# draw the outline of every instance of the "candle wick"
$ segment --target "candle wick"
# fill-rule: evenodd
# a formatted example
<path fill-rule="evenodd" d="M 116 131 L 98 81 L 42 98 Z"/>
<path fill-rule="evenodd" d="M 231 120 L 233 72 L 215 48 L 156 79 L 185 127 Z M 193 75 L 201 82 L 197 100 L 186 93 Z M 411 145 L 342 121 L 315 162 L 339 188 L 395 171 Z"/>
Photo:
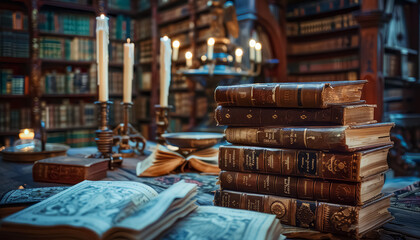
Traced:
<path fill-rule="evenodd" d="M 130 43 L 131 39 L 130 41 L 130 38 L 127 38 L 127 43 Z"/>

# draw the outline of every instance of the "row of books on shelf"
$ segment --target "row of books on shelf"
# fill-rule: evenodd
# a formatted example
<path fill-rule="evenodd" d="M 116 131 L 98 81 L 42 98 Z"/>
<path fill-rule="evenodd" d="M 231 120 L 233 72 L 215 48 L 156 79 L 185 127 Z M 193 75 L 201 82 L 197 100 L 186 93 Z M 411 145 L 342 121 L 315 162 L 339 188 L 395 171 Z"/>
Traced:
<path fill-rule="evenodd" d="M 172 37 L 175 34 L 190 29 L 190 20 L 186 20 L 178 22 L 159 28 L 160 35 L 161 36 L 167 35 Z"/>
<path fill-rule="evenodd" d="M 416 70 L 415 63 L 414 61 L 410 61 L 410 59 L 404 62 L 400 55 L 389 53 L 385 53 L 384 56 L 384 76 L 389 77 L 396 77 L 400 76 L 405 75 L 408 77 L 411 77 L 416 76 Z"/>
<path fill-rule="evenodd" d="M 139 43 L 139 47 L 136 47 L 135 56 L 136 54 L 135 59 L 139 59 L 139 63 L 147 63 L 151 62 L 152 58 L 152 40 L 147 40 L 143 41 L 140 41 Z"/>
<path fill-rule="evenodd" d="M 295 22 L 288 22 L 286 25 L 286 36 L 297 36 L 316 33 L 320 33 L 333 31 L 350 28 L 351 27 L 358 26 L 358 24 L 351 13 L 349 14 L 343 14 L 325 18 L 307 21 Z"/>
<path fill-rule="evenodd" d="M 72 60 L 70 61 L 92 61 L 96 59 L 95 52 L 95 43 L 92 39 L 79 38 L 67 39 L 52 37 L 40 37 L 40 58 L 43 59 Z"/>
<path fill-rule="evenodd" d="M 295 75 L 289 75 L 287 81 L 290 82 L 310 82 L 331 81 L 337 81 L 352 80 L 356 80 L 360 79 L 357 72 L 355 71 L 348 71 L 350 72 L 336 73 L 325 74 L 309 75 L 301 75 L 303 76 Z"/>
<path fill-rule="evenodd" d="M 47 143 L 56 143 L 65 144 L 73 148 L 87 147 L 90 146 L 96 146 L 95 139 L 95 130 L 71 130 L 73 131 L 53 132 L 49 132 L 47 135 Z"/>
<path fill-rule="evenodd" d="M 0 12 L 0 26 L 5 29 L 22 30 L 27 30 L 28 28 L 28 16 L 24 13 L 20 11 L 15 11 L 11 10 L 1 9 Z"/>
<path fill-rule="evenodd" d="M 47 104 L 46 102 L 42 102 L 42 106 L 45 110 L 42 113 L 42 119 L 45 123 L 46 129 L 62 129 L 74 127 L 93 127 L 97 125 L 96 113 L 96 109 L 94 103 L 86 103 L 81 101 L 77 104 L 72 103 L 67 99 L 61 104 Z"/>
<path fill-rule="evenodd" d="M 183 5 L 175 7 L 171 9 L 160 12 L 158 17 L 159 21 L 159 23 L 166 23 L 174 20 L 180 17 L 188 16 L 190 13 L 190 9 L 188 3 Z"/>
<path fill-rule="evenodd" d="M 89 72 L 82 72 L 82 68 L 75 68 L 74 71 L 71 67 L 67 67 L 65 74 L 54 71 L 50 72 L 46 72 L 41 78 L 44 85 L 44 93 L 47 94 L 88 94 L 88 93 L 92 94 L 96 93 L 97 87 L 96 73 L 96 69 L 93 64 L 90 68 Z"/>
<path fill-rule="evenodd" d="M 288 63 L 288 70 L 290 74 L 299 73 L 322 72 L 327 71 L 341 70 L 354 69 L 359 67 L 359 57 L 356 55 L 352 56 L 343 57 L 327 59 L 308 61 L 294 62 Z"/>
<path fill-rule="evenodd" d="M 23 32 L 0 31 L 0 57 L 28 58 L 29 57 L 30 45 L 30 38 L 29 33 Z"/>
<path fill-rule="evenodd" d="M 151 86 L 152 74 L 153 73 L 149 72 L 144 71 L 146 72 L 141 72 L 141 74 L 138 74 L 138 88 L 145 91 L 151 90 Z"/>
<path fill-rule="evenodd" d="M 122 64 L 124 56 L 123 55 L 124 53 L 123 44 L 118 42 L 110 42 L 109 45 L 109 53 L 108 51 L 109 57 L 109 62 L 111 63 L 115 63 Z"/>
<path fill-rule="evenodd" d="M 150 105 L 150 98 L 145 96 L 140 95 L 133 100 L 134 104 L 133 111 L 132 111 L 135 116 L 135 119 L 138 120 L 146 120 L 150 118 L 150 114 L 151 110 Z"/>
<path fill-rule="evenodd" d="M 123 10 L 127 10 L 127 11 L 132 9 L 131 2 L 131 0 L 108 0 L 108 8 L 113 9 Z"/>
<path fill-rule="evenodd" d="M 350 48 L 359 47 L 359 35 L 345 35 L 347 36 L 342 36 L 331 38 L 313 41 L 297 42 L 289 42 L 287 49 L 289 55 L 296 54 L 301 54 L 328 51 Z"/>
<path fill-rule="evenodd" d="M 29 80 L 28 76 L 14 74 L 12 69 L 0 69 L 0 94 L 3 95 L 24 95 L 29 93 Z"/>
<path fill-rule="evenodd" d="M 212 21 L 212 15 L 209 13 L 201 13 L 198 17 L 196 21 L 196 26 L 199 27 L 206 25 L 210 25 L 210 24 Z"/>
<path fill-rule="evenodd" d="M 125 40 L 130 37 L 133 41 L 134 39 L 134 34 L 133 36 L 134 30 L 134 19 L 133 21 L 130 17 L 123 15 L 118 15 L 115 17 L 110 16 L 109 19 L 109 37 L 110 39 Z"/>
<path fill-rule="evenodd" d="M 95 19 L 89 15 L 83 14 L 79 14 L 67 13 L 52 11 L 42 11 L 39 13 L 38 24 L 38 28 L 40 31 L 73 35 L 93 36 L 94 34 Z"/>
<path fill-rule="evenodd" d="M 30 128 L 31 126 L 31 108 L 21 108 L 17 109 L 15 108 L 11 108 L 10 103 L 8 102 L 4 102 L 0 103 L 0 132 L 16 131 L 25 128 Z"/>
<path fill-rule="evenodd" d="M 136 26 L 134 29 L 134 33 L 135 39 L 140 39 L 151 38 L 152 28 L 151 18 L 145 18 L 143 19 L 138 19 L 136 22 Z"/>
<path fill-rule="evenodd" d="M 143 11 L 145 10 L 150 9 L 151 6 L 150 1 L 151 0 L 137 0 L 137 7 L 138 11 Z"/>
<path fill-rule="evenodd" d="M 195 112 L 196 110 L 196 112 L 195 116 L 200 118 L 205 116 L 207 113 L 208 105 L 207 98 L 203 96 L 204 97 L 196 97 L 194 92 L 182 92 L 178 93 L 174 93 L 169 97 L 174 99 L 172 100 L 174 108 L 172 114 L 176 116 L 189 117 L 192 113 L 193 109 L 192 107 L 192 103 L 195 102 L 196 106 Z"/>
<path fill-rule="evenodd" d="M 320 0 L 322 1 L 310 2 L 298 3 L 294 3 L 288 4 L 286 12 L 286 17 L 298 17 L 307 16 L 343 9 L 353 7 L 361 5 L 360 4 L 359 0 Z"/>

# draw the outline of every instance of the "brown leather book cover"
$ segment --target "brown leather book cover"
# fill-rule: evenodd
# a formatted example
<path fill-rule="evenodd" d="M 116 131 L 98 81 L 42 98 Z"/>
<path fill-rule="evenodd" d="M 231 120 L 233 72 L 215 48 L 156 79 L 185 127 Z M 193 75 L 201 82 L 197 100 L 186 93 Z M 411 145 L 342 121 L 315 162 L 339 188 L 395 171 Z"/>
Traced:
<path fill-rule="evenodd" d="M 377 166 L 373 169 L 368 171 L 371 176 L 389 169 L 386 163 L 386 155 L 389 149 L 393 145 L 387 145 L 367 150 L 348 153 L 338 152 L 336 153 L 316 150 L 300 149 L 291 149 L 271 148 L 248 146 L 224 145 L 219 147 L 219 166 L 221 170 L 241 172 L 263 173 L 277 175 L 305 177 L 357 182 L 362 180 L 361 173 L 361 157 L 368 154 L 383 152 L 384 158 L 384 166 Z"/>
<path fill-rule="evenodd" d="M 99 180 L 105 178 L 107 174 L 109 159 L 78 158 L 76 157 L 61 156 L 40 160 L 35 162 L 32 169 L 34 181 L 47 182 L 61 183 L 70 184 L 75 184 L 80 182 L 84 180 Z"/>
<path fill-rule="evenodd" d="M 362 182 L 352 182 L 330 181 L 315 179 L 295 177 L 252 173 L 245 173 L 226 171 L 222 171 L 219 176 L 221 189 L 225 190 L 240 191 L 253 193 L 266 194 L 302 199 L 323 201 L 335 203 L 354 205 L 362 205 Z M 382 181 L 376 184 L 384 184 L 383 177 L 382 175 Z"/>
<path fill-rule="evenodd" d="M 228 106 L 247 106 L 270 107 L 303 108 L 325 108 L 334 103 L 347 103 L 360 101 L 362 89 L 364 85 L 367 81 L 363 80 L 355 81 L 314 82 L 300 83 L 279 83 L 247 84 L 228 86 L 221 86 L 217 87 L 214 94 L 215 100 L 219 105 Z"/>
<path fill-rule="evenodd" d="M 308 127 L 304 126 L 276 127 L 228 127 L 225 131 L 227 141 L 234 144 L 259 146 L 264 147 L 274 147 L 298 149 L 307 149 L 328 150 L 349 152 L 391 144 L 390 137 L 390 130 L 394 123 L 375 123 L 375 124 L 348 126 L 314 126 Z M 359 128 L 359 132 L 354 130 Z M 377 129 L 380 132 L 376 133 Z M 358 143 L 363 142 L 363 144 Z"/>
<path fill-rule="evenodd" d="M 268 195 L 239 192 L 223 190 L 217 190 L 215 194 L 214 203 L 217 206 L 256 211 L 277 215 L 281 222 L 285 224 L 294 226 L 314 229 L 323 232 L 346 235 L 357 239 L 367 232 L 368 232 L 393 219 L 391 215 L 385 208 L 389 207 L 391 194 L 380 197 L 369 203 L 362 206 L 354 206 L 311 201 Z M 363 209 L 374 205 L 378 206 L 375 212 L 376 217 L 370 218 L 370 222 L 360 222 L 359 214 Z M 359 231 L 360 227 L 367 224 L 372 226 L 363 231 Z M 379 209 L 384 207 L 384 210 Z"/>
<path fill-rule="evenodd" d="M 299 108 L 272 108 L 250 107 L 240 107 L 218 106 L 215 111 L 215 118 L 218 125 L 239 126 L 268 126 L 291 125 L 351 125 L 358 124 L 375 123 L 374 116 L 374 109 L 377 105 L 360 104 L 355 105 L 338 105 L 323 109 Z M 355 116 L 350 116 L 349 112 L 352 112 Z"/>

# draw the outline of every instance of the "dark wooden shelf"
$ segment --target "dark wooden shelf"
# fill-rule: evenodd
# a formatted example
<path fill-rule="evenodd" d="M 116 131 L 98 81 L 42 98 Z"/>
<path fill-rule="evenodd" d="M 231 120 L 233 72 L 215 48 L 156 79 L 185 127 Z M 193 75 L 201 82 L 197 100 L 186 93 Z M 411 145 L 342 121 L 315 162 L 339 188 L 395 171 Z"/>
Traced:
<path fill-rule="evenodd" d="M 150 94 L 151 92 L 150 88 L 149 90 L 145 90 L 141 89 L 137 91 L 141 94 L 139 95 L 144 94 Z"/>
<path fill-rule="evenodd" d="M 77 126 L 79 127 L 74 127 L 58 128 L 47 128 L 46 131 L 49 132 L 59 132 L 68 131 L 81 130 L 85 130 L 96 129 L 99 127 L 97 126 Z"/>
<path fill-rule="evenodd" d="M 332 10 L 324 12 L 319 12 L 321 13 L 307 15 L 303 16 L 288 17 L 287 16 L 286 21 L 291 22 L 302 21 L 320 19 L 318 18 L 330 17 L 336 15 L 342 14 L 358 10 L 360 9 L 360 5 L 354 5 L 356 6 L 351 6 L 349 7 Z"/>
<path fill-rule="evenodd" d="M 44 94 L 43 93 L 42 98 L 92 98 L 97 96 L 97 94 L 89 93 L 79 93 L 81 94 L 74 93 L 76 94 Z"/>
<path fill-rule="evenodd" d="M 385 51 L 390 52 L 405 53 L 413 55 L 417 55 L 418 53 L 418 51 L 416 50 L 403 47 L 395 46 L 386 46 L 384 47 Z"/>
<path fill-rule="evenodd" d="M 20 130 L 10 130 L 8 131 L 0 131 L 0 136 L 11 136 L 16 135 L 14 136 L 18 137 L 19 131 Z"/>
<path fill-rule="evenodd" d="M 204 7 L 196 9 L 196 13 L 199 14 L 206 12 L 208 12 L 210 9 L 211 8 L 207 6 L 205 7 Z"/>
<path fill-rule="evenodd" d="M 6 28 L 0 27 L 0 31 L 5 32 L 12 32 L 25 33 L 29 33 L 29 30 L 26 29 L 22 30 L 14 29 L 10 28 Z"/>
<path fill-rule="evenodd" d="M 149 36 L 140 38 L 134 40 L 134 42 L 138 42 L 147 40 L 151 39 L 151 36 Z"/>
<path fill-rule="evenodd" d="M 122 68 L 123 67 L 123 63 L 109 63 L 108 66 L 111 67 L 117 67 Z"/>
<path fill-rule="evenodd" d="M 141 118 L 136 120 L 139 122 L 149 122 L 152 120 L 149 118 Z"/>
<path fill-rule="evenodd" d="M 29 95 L 21 95 L 5 94 L 0 94 L 0 99 L 20 99 L 32 97 Z"/>
<path fill-rule="evenodd" d="M 182 29 L 184 30 L 180 30 L 166 35 L 169 35 L 167 36 L 171 38 L 177 35 L 189 33 L 190 31 L 190 29 Z"/>
<path fill-rule="evenodd" d="M 107 10 L 107 14 L 114 15 L 118 15 L 120 14 L 125 15 L 129 15 L 131 16 L 136 14 L 136 12 L 132 10 L 115 9 L 110 8 Z"/>
<path fill-rule="evenodd" d="M 307 34 L 303 34 L 294 36 L 287 36 L 287 37 L 289 41 L 298 40 L 307 41 L 309 38 L 314 37 L 318 37 L 320 36 L 324 38 L 333 36 L 336 37 L 335 35 L 348 32 L 353 32 L 359 30 L 359 26 L 354 26 L 346 28 L 338 29 L 330 31 L 319 32 Z"/>
<path fill-rule="evenodd" d="M 170 113 L 170 117 L 177 118 L 181 118 L 188 119 L 192 117 L 189 115 L 185 115 L 173 113 Z M 199 119 L 205 118 L 203 117 L 199 117 L 197 116 L 194 118 Z"/>
<path fill-rule="evenodd" d="M 59 8 L 76 10 L 81 11 L 91 12 L 94 13 L 98 13 L 97 7 L 91 6 L 92 5 L 87 5 L 71 3 L 62 2 L 56 1 L 47 0 L 41 1 L 43 0 L 39 1 L 38 2 L 38 8 L 41 8 L 42 6 L 46 6 Z"/>
<path fill-rule="evenodd" d="M 171 8 L 180 6 L 184 4 L 186 4 L 189 2 L 186 0 L 175 0 L 171 1 L 167 3 L 160 5 L 158 5 L 158 11 L 161 11 L 166 10 Z"/>
<path fill-rule="evenodd" d="M 412 77 L 404 78 L 400 76 L 385 76 L 384 79 L 385 85 L 396 87 L 402 87 L 411 84 L 420 84 L 420 83 L 416 78 Z"/>
<path fill-rule="evenodd" d="M 346 48 L 342 48 L 325 50 L 321 51 L 308 52 L 295 54 L 288 54 L 287 57 L 294 58 L 300 58 L 318 56 L 319 58 L 319 55 L 333 54 L 335 55 L 339 53 L 341 54 L 350 53 L 354 52 L 359 50 L 359 47 L 348 47 Z"/>
<path fill-rule="evenodd" d="M 135 13 L 136 17 L 147 17 L 149 16 L 151 12 L 151 8 L 146 8 L 148 9 L 144 9 L 139 11 Z"/>
<path fill-rule="evenodd" d="M 111 42 L 126 43 L 127 43 L 127 39 L 110 39 Z"/>
<path fill-rule="evenodd" d="M 30 59 L 31 58 L 24 58 L 8 57 L 0 57 L 0 62 L 3 63 L 28 63 Z"/>
<path fill-rule="evenodd" d="M 47 64 L 49 63 L 53 64 L 68 65 L 90 65 L 95 63 L 95 61 L 76 61 L 70 60 L 52 59 L 41 59 L 41 61 L 43 64 Z"/>
<path fill-rule="evenodd" d="M 211 27 L 210 26 L 210 24 L 204 24 L 196 26 L 196 29 L 199 30 L 207 28 Z"/>
<path fill-rule="evenodd" d="M 81 35 L 67 34 L 54 32 L 40 31 L 39 30 L 39 35 L 42 36 L 60 37 L 69 38 L 82 38 L 95 39 L 95 37 L 94 36 L 86 35 Z"/>
<path fill-rule="evenodd" d="M 159 20 L 158 25 L 159 27 L 164 26 L 170 24 L 171 24 L 184 20 L 188 19 L 190 17 L 190 13 L 187 14 L 178 16 L 168 20 L 161 22 Z"/>
<path fill-rule="evenodd" d="M 384 97 L 384 102 L 398 102 L 403 101 L 403 97 Z"/>
<path fill-rule="evenodd" d="M 347 68 L 345 69 L 337 69 L 322 71 L 315 71 L 301 72 L 297 72 L 289 73 L 289 75 L 316 75 L 323 74 L 340 73 L 345 72 L 358 71 L 361 69 L 357 68 Z"/>

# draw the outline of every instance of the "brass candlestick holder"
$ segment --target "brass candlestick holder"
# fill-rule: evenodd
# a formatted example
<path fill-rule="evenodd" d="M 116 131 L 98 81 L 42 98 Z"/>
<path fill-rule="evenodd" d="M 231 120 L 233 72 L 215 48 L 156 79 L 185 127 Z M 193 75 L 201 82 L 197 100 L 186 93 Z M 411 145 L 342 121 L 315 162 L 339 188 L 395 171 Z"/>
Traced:
<path fill-rule="evenodd" d="M 131 157 L 135 154 L 134 150 L 138 150 L 140 154 L 144 154 L 144 150 L 146 145 L 146 140 L 141 133 L 136 130 L 129 122 L 129 110 L 133 105 L 133 103 L 128 103 L 122 102 L 121 105 L 123 105 L 123 123 L 119 124 L 113 131 L 114 136 L 113 139 L 113 143 L 118 146 L 118 152 L 124 157 Z M 130 146 L 129 141 L 136 142 L 134 149 Z M 140 146 L 141 143 L 141 148 Z"/>
<path fill-rule="evenodd" d="M 94 103 L 100 106 L 100 120 L 99 129 L 95 131 L 96 135 L 95 141 L 100 154 L 100 155 L 94 157 L 101 158 L 110 158 L 109 168 L 112 169 L 116 166 L 122 165 L 122 159 L 121 155 L 115 154 L 112 152 L 113 140 L 113 131 L 108 128 L 108 123 L 109 107 L 112 103 L 112 101 L 106 101 L 104 102 L 98 101 Z"/>
<path fill-rule="evenodd" d="M 172 106 L 167 106 L 155 105 L 156 115 L 156 122 L 157 126 L 156 133 L 156 140 L 158 143 L 163 145 L 167 143 L 166 142 L 165 140 L 162 136 L 162 134 L 167 133 L 168 128 L 169 124 L 169 113 Z"/>

